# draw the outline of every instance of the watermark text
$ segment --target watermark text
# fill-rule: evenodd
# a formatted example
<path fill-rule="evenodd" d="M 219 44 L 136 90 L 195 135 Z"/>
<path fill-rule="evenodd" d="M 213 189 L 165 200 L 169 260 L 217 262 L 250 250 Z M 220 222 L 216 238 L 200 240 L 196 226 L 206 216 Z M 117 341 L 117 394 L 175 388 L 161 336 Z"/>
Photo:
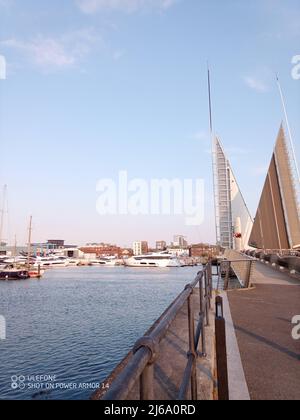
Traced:
<path fill-rule="evenodd" d="M 136 216 L 159 215 L 168 216 L 166 215 L 185 216 L 185 222 L 187 226 L 198 226 L 202 224 L 204 220 L 204 180 L 200 179 L 175 179 L 171 180 L 165 179 L 153 179 L 149 181 L 142 179 L 136 179 L 129 180 L 127 171 L 119 171 L 118 181 L 111 179 L 102 179 L 98 181 L 96 190 L 99 194 L 96 206 L 98 214 L 102 216 L 129 215 Z"/>
<path fill-rule="evenodd" d="M 7 67 L 6 62 L 6 58 L 2 55 L 0 53 L 0 80 L 6 80 L 6 69 Z"/>
<path fill-rule="evenodd" d="M 292 338 L 295 340 L 300 340 L 300 315 L 295 315 L 292 320 L 292 324 L 295 325 L 292 330 Z"/>
<path fill-rule="evenodd" d="M 292 69 L 292 78 L 295 80 L 300 80 L 300 55 L 295 55 L 292 59 L 292 64 L 294 65 Z"/>

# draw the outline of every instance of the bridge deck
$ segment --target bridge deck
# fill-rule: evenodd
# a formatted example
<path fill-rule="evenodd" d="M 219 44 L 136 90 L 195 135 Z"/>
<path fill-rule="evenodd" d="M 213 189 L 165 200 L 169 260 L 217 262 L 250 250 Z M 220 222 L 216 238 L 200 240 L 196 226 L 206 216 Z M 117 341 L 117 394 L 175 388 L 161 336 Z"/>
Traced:
<path fill-rule="evenodd" d="M 292 279 L 286 274 L 278 272 L 263 264 L 257 263 L 252 281 L 254 288 L 250 290 L 234 291 L 228 292 L 228 297 L 239 348 L 251 399 L 258 400 L 274 400 L 278 399 L 293 400 L 300 400 L 300 341 L 293 340 L 291 333 L 292 329 L 291 319 L 300 312 L 300 281 Z"/>

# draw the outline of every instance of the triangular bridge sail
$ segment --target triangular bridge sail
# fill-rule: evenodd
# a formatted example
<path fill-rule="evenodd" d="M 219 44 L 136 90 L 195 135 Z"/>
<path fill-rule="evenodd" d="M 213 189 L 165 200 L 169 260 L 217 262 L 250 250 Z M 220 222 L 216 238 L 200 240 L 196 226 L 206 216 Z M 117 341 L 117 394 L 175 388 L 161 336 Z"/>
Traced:
<path fill-rule="evenodd" d="M 215 201 L 216 219 L 217 242 L 221 247 L 240 250 L 247 249 L 250 235 L 253 225 L 253 220 L 248 209 L 236 179 L 229 161 L 227 158 L 219 138 L 214 137 L 213 142 L 213 156 L 214 178 Z"/>
<path fill-rule="evenodd" d="M 281 126 L 279 132 L 265 183 L 256 216 L 249 243 L 253 247 L 261 249 L 278 250 L 284 250 L 300 248 L 300 227 L 299 208 L 296 185 L 299 181 L 294 178 L 292 168 L 293 166 L 283 126 Z"/>

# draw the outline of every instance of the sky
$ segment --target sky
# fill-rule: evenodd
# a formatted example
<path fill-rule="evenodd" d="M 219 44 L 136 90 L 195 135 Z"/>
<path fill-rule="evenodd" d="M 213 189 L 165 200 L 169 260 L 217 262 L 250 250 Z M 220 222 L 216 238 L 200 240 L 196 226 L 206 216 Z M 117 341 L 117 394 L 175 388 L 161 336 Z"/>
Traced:
<path fill-rule="evenodd" d="M 15 234 L 19 244 L 26 243 L 29 216 L 33 215 L 33 240 L 37 242 L 57 238 L 65 239 L 67 243 L 82 245 L 89 242 L 108 242 L 126 246 L 137 240 L 147 240 L 152 244 L 157 240 L 171 241 L 175 234 L 186 235 L 190 243 L 215 242 L 212 169 L 208 118 L 207 79 L 207 61 L 211 69 L 214 129 L 221 139 L 252 215 L 255 215 L 270 159 L 283 114 L 275 74 L 279 74 L 285 97 L 298 159 L 300 155 L 299 81 L 292 78 L 292 58 L 300 54 L 300 0 L 117 0 L 54 0 L 50 2 L 31 0 L 0 0 L 0 53 L 7 61 L 7 79 L 0 81 L 0 185 L 8 184 L 8 210 L 3 237 L 11 243 Z M 95 210 L 99 192 L 95 189 L 99 180 L 110 178 L 116 181 L 119 171 L 126 170 L 130 179 L 203 179 L 205 187 L 204 203 L 205 209 L 204 222 L 199 226 L 187 226 L 183 215 L 138 216 L 128 215 L 102 216 Z"/>

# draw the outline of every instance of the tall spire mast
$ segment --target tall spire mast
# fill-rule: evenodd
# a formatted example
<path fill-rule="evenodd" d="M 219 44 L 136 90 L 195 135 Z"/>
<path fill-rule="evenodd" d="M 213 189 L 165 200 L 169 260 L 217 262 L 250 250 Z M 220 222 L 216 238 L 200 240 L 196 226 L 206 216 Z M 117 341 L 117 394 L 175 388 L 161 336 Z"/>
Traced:
<path fill-rule="evenodd" d="M 212 104 L 211 87 L 211 81 L 210 72 L 209 63 L 207 68 L 208 80 L 208 87 L 209 105 L 209 111 L 210 133 L 213 138 L 213 127 L 212 110 Z"/>
<path fill-rule="evenodd" d="M 213 191 L 214 195 L 215 215 L 215 220 L 216 238 L 216 242 L 217 246 L 220 241 L 219 223 L 218 218 L 219 213 L 217 195 L 218 194 L 217 189 L 217 184 L 216 177 L 217 179 L 216 168 L 216 148 L 214 135 L 213 128 L 212 105 L 211 84 L 211 77 L 210 72 L 209 63 L 207 63 L 207 73 L 208 89 L 209 111 L 209 124 L 211 140 L 212 148 L 212 158 L 213 180 Z"/>
<path fill-rule="evenodd" d="M 292 157 L 294 162 L 297 179 L 298 186 L 297 190 L 299 190 L 300 176 L 300 172 L 297 160 L 295 148 L 294 141 L 291 130 L 288 116 L 287 111 L 287 109 L 284 96 L 278 75 L 276 75 L 277 83 L 282 104 L 286 122 L 287 127 L 288 131 L 291 149 L 292 153 Z"/>

